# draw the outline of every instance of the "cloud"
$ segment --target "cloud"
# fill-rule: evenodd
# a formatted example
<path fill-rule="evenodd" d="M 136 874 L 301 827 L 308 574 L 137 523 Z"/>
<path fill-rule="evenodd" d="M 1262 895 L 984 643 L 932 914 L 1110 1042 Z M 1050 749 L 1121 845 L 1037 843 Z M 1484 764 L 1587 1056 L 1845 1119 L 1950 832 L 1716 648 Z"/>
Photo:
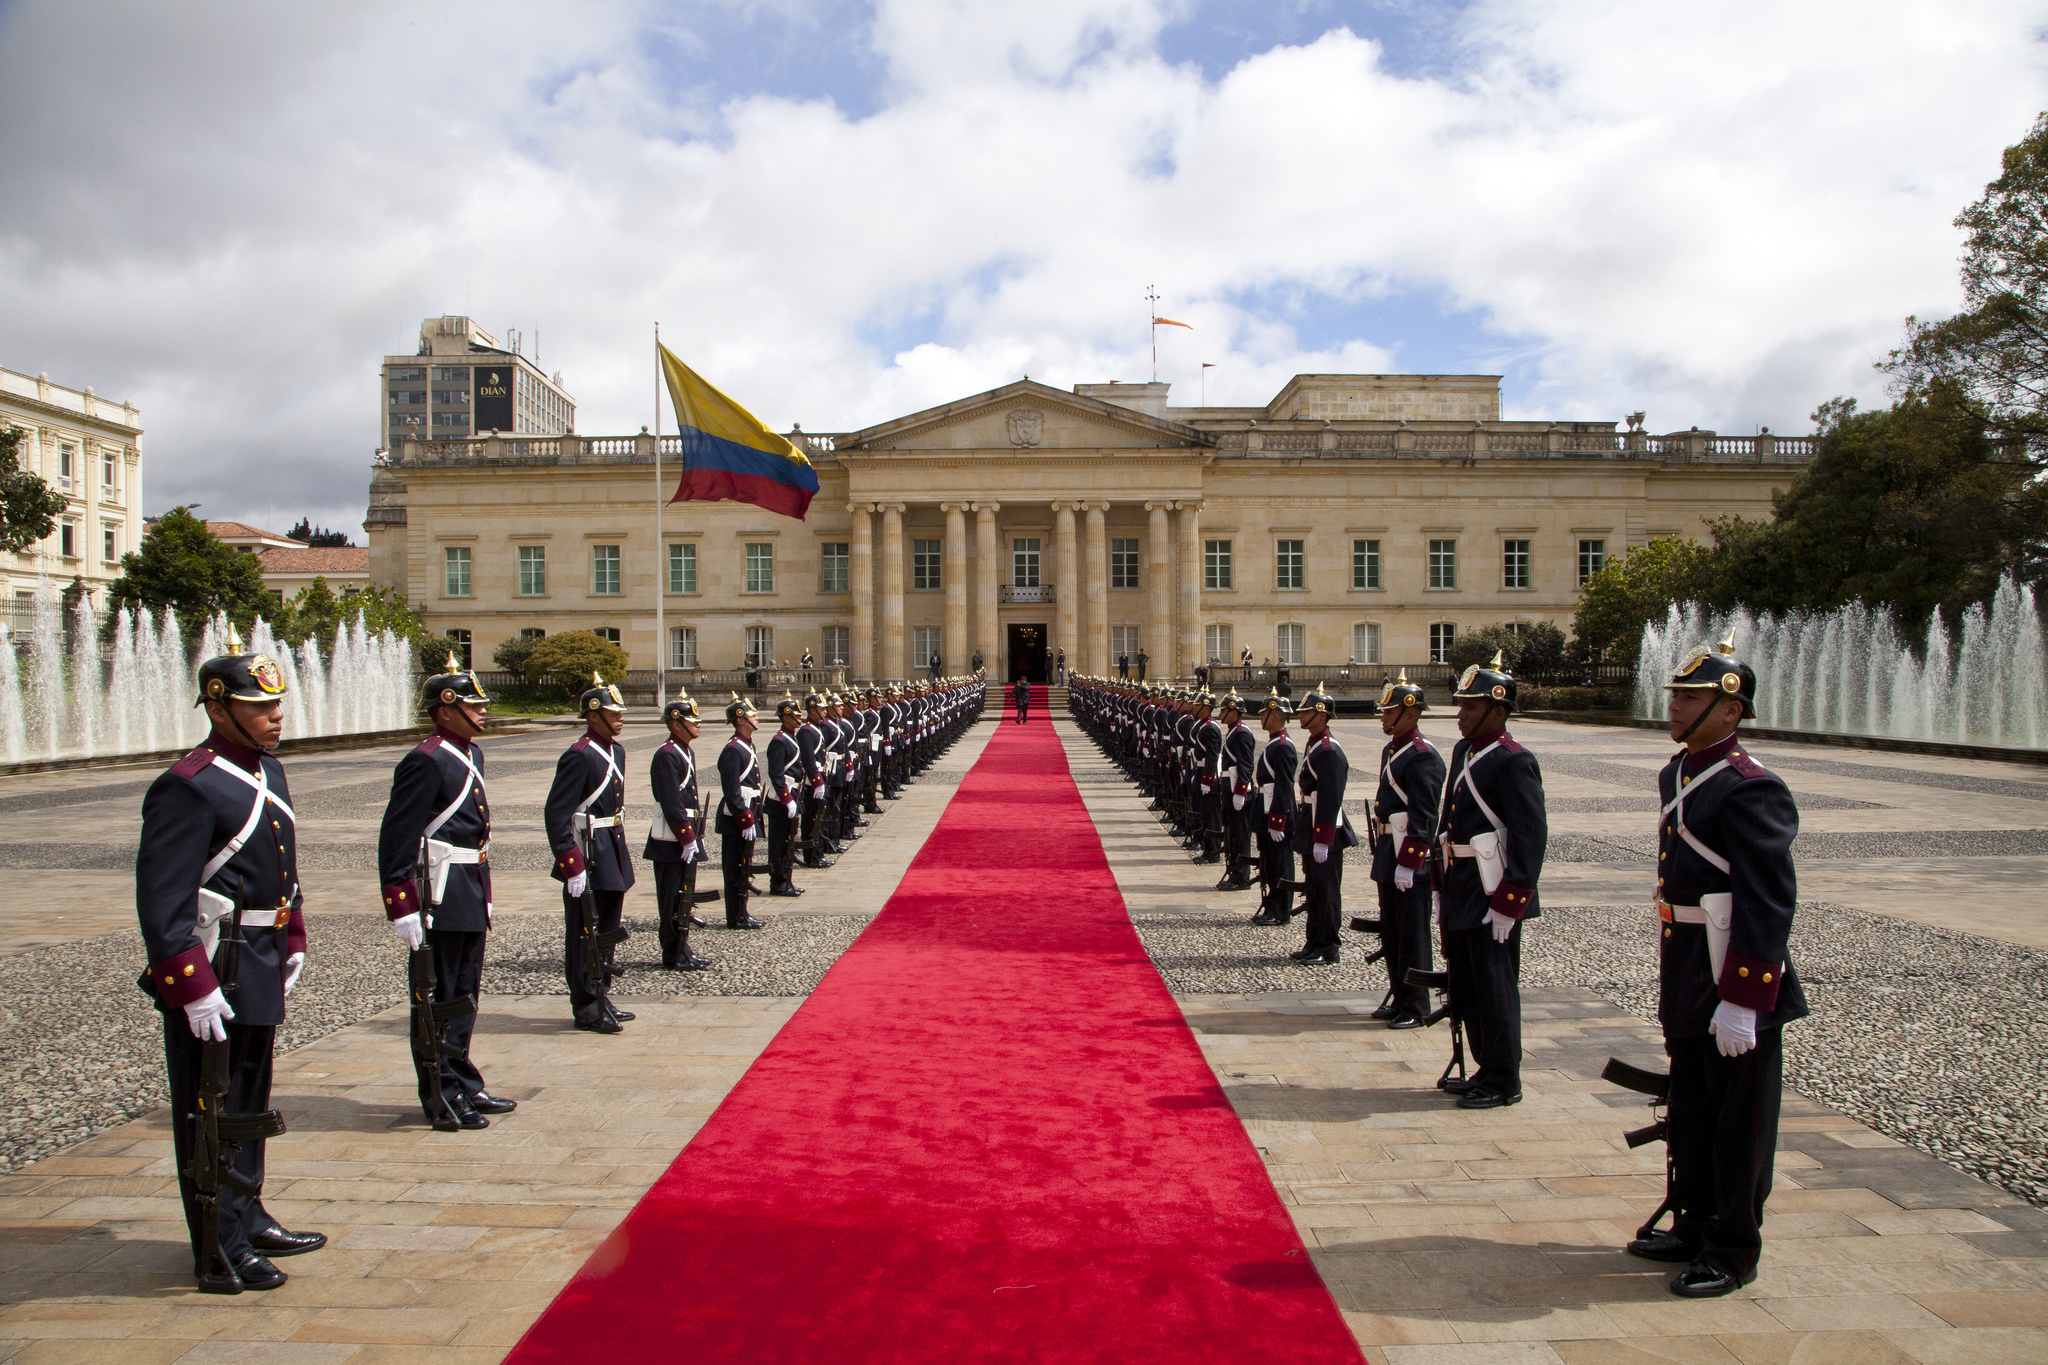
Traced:
<path fill-rule="evenodd" d="M 1029 374 L 1056 385 L 1149 374 L 1144 287 L 1198 331 L 1161 337 L 1161 374 L 1190 402 L 1205 360 L 1211 402 L 1262 403 L 1295 371 L 1401 368 L 1405 351 L 1507 370 L 1511 415 L 1603 418 L 1647 406 L 1653 425 L 1796 430 L 1823 397 L 1881 392 L 1869 365 L 1896 340 L 1902 315 L 1952 308 L 1958 235 L 1950 224 L 2044 103 L 2043 53 L 2032 8 L 2018 3 L 1675 6 L 1477 3 L 1432 26 L 1427 69 L 1395 69 L 1370 24 L 1396 22 L 1399 6 L 1364 8 L 1300 41 L 1236 49 L 1197 0 L 1062 0 L 1026 7 L 932 0 L 777 5 L 586 2 L 568 24 L 554 5 L 207 8 L 22 0 L 0 12 L 0 123 L 14 131 L 0 207 L 0 364 L 133 400 L 145 411 L 151 509 L 186 499 L 253 521 L 357 523 L 379 420 L 376 357 L 409 349 L 419 317 L 467 310 L 493 331 L 519 325 L 577 395 L 584 432 L 632 431 L 650 420 L 649 327 L 771 421 L 833 431 L 873 422 Z"/>

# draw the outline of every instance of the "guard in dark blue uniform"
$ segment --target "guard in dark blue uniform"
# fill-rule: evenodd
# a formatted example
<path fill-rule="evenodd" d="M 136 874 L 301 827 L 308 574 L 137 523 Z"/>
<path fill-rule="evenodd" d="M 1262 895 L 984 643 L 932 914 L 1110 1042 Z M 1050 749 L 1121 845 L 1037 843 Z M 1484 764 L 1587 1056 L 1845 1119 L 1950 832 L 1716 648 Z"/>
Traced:
<path fill-rule="evenodd" d="M 1342 920 L 1342 871 L 1344 851 L 1360 841 L 1342 807 L 1348 778 L 1348 759 L 1330 729 L 1331 704 L 1328 696 L 1316 690 L 1305 695 L 1300 709 L 1301 727 L 1308 735 L 1297 782 L 1302 804 L 1296 818 L 1308 864 L 1304 871 L 1306 898 L 1306 944 L 1291 957 L 1305 965 L 1336 964 L 1340 959 L 1339 939 Z"/>
<path fill-rule="evenodd" d="M 1462 738 L 1454 748 L 1439 826 L 1436 881 L 1450 983 L 1480 1068 L 1470 1077 L 1444 1085 L 1463 1108 L 1494 1108 L 1522 1100 L 1519 965 L 1523 923 L 1540 915 L 1537 885 L 1547 844 L 1547 818 L 1539 764 L 1504 728 L 1515 707 L 1519 684 L 1503 670 L 1498 652 L 1490 668 L 1467 667 L 1453 695 L 1459 702 L 1458 722 Z"/>
<path fill-rule="evenodd" d="M 1030 684 L 1027 678 L 1020 675 L 1015 681 L 1011 690 L 1016 712 L 1016 723 L 1023 724 L 1027 722 L 1030 697 Z"/>
<path fill-rule="evenodd" d="M 700 804 L 695 757 L 691 745 L 701 732 L 697 704 L 685 694 L 665 705 L 662 716 L 670 736 L 653 754 L 649 773 L 655 808 L 642 856 L 654 866 L 661 963 L 668 970 L 697 971 L 712 966 L 711 960 L 696 953 L 689 943 L 689 928 L 702 925 L 694 913 L 697 868 L 704 860 L 703 844 L 706 824 Z"/>
<path fill-rule="evenodd" d="M 626 751 L 616 738 L 623 729 L 625 707 L 618 688 L 593 675 L 594 685 L 582 693 L 577 704 L 588 729 L 561 755 L 543 811 L 546 837 L 554 854 L 553 876 L 564 883 L 565 971 L 576 1028 L 611 1035 L 635 1016 L 606 1004 L 613 972 L 609 951 L 604 968 L 605 995 L 590 992 L 583 977 L 582 896 L 587 886 L 596 896 L 596 933 L 609 933 L 620 928 L 624 895 L 634 884 L 635 876 L 623 827 Z M 590 849 L 587 857 L 581 845 L 586 838 Z"/>
<path fill-rule="evenodd" d="M 1262 906 L 1250 923 L 1269 926 L 1285 926 L 1293 915 L 1295 785 L 1300 756 L 1286 729 L 1293 707 L 1273 692 L 1264 701 L 1260 720 L 1267 739 L 1255 765 L 1254 776 L 1259 805 L 1259 818 L 1253 823 L 1258 854 Z"/>
<path fill-rule="evenodd" d="M 1200 692 L 1193 698 L 1193 757 L 1192 772 L 1198 828 L 1202 852 L 1197 861 L 1205 865 L 1222 862 L 1223 812 L 1225 806 L 1220 789 L 1223 760 L 1224 732 L 1222 725 L 1213 719 L 1214 697 L 1206 692 Z"/>
<path fill-rule="evenodd" d="M 1260 812 L 1254 778 L 1258 749 L 1255 735 L 1243 722 L 1244 702 L 1233 691 L 1222 699 L 1223 751 L 1220 767 L 1218 803 L 1225 830 L 1226 872 L 1215 889 L 1229 891 L 1251 889 L 1252 844 L 1257 835 L 1255 822 Z"/>
<path fill-rule="evenodd" d="M 421 710 L 436 726 L 435 732 L 403 757 L 396 768 L 378 843 L 379 874 L 386 913 L 407 950 L 430 948 L 435 977 L 434 1001 L 445 1002 L 466 998 L 479 1003 L 487 933 L 491 925 L 492 897 L 488 855 L 490 822 L 483 751 L 476 742 L 486 725 L 488 698 L 451 654 L 443 674 L 428 678 L 422 688 Z M 476 1015 L 472 1012 L 447 1019 L 442 1035 L 452 1052 L 440 1058 L 438 1096 L 423 1074 L 421 1102 L 428 1120 L 441 1130 L 488 1128 L 488 1115 L 512 1112 L 517 1102 L 489 1094 L 469 1052 Z"/>
<path fill-rule="evenodd" d="M 296 866 L 295 826 L 284 769 L 270 753 L 282 735 L 280 666 L 266 655 L 244 654 L 231 631 L 228 655 L 207 660 L 198 671 L 199 697 L 213 728 L 207 740 L 156 779 L 145 794 L 136 871 L 137 918 L 150 965 L 137 982 L 162 1013 L 176 1162 L 200 1290 L 223 1295 L 279 1287 L 288 1278 L 266 1258 L 310 1252 L 325 1244 L 324 1234 L 286 1232 L 262 1206 L 265 1142 L 260 1138 L 241 1141 L 229 1168 L 254 1194 L 223 1182 L 218 1196 L 218 1261 L 202 1265 L 204 1238 L 200 1193 L 191 1173 L 203 1041 L 226 1042 L 229 1073 L 221 1113 L 252 1116 L 269 1110 L 274 1036 L 305 960 L 307 943 Z M 236 967 L 231 995 L 220 983 L 232 957 Z"/>
<path fill-rule="evenodd" d="M 1389 1000 L 1372 1017 L 1388 1019 L 1390 1029 L 1410 1029 L 1421 1026 L 1431 1009 L 1427 988 L 1408 984 L 1408 970 L 1432 971 L 1429 854 L 1433 843 L 1445 774 L 1444 759 L 1422 734 L 1418 721 L 1427 707 L 1422 688 L 1406 681 L 1405 670 L 1398 681 L 1385 684 L 1379 701 L 1382 729 L 1389 739 L 1383 751 L 1373 810 L 1373 878 L 1378 890 L 1382 939 L 1390 982 Z"/>
<path fill-rule="evenodd" d="M 764 795 L 767 817 L 767 856 L 771 896 L 796 897 L 803 893 L 792 881 L 798 830 L 798 803 L 805 793 L 804 774 L 796 732 L 802 720 L 797 702 L 787 694 L 777 708 L 778 730 L 766 746 Z"/>
<path fill-rule="evenodd" d="M 720 752 L 717 765 L 721 795 L 714 824 L 721 837 L 721 860 L 727 929 L 763 929 L 764 922 L 748 913 L 749 882 L 748 877 L 752 848 L 760 832 L 761 764 L 751 742 L 757 727 L 755 708 L 745 699 L 734 694 L 724 713 L 734 732 Z"/>
<path fill-rule="evenodd" d="M 1661 772 L 1657 904 L 1660 920 L 1660 1017 L 1671 1063 L 1668 1121 L 1675 1227 L 1641 1236 L 1627 1249 L 1648 1259 L 1689 1263 L 1669 1286 L 1680 1297 L 1722 1296 L 1755 1280 L 1761 1248 L 1760 1218 L 1772 1187 L 1782 1085 L 1782 1026 L 1809 1013 L 1787 946 L 1795 913 L 1796 875 L 1791 851 L 1799 814 L 1786 784 L 1743 751 L 1736 728 L 1753 715 L 1757 678 L 1729 641 L 1695 649 L 1668 682 L 1671 737 L 1685 746 Z"/>

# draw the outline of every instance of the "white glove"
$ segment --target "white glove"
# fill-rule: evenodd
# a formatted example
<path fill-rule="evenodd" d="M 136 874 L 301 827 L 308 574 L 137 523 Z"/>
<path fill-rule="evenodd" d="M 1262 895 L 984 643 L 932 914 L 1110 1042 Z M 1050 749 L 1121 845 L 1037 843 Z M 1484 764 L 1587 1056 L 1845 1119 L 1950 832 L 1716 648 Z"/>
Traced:
<path fill-rule="evenodd" d="M 1396 865 L 1393 876 L 1394 883 L 1399 890 L 1406 891 L 1412 889 L 1415 881 L 1415 869 L 1404 865 Z"/>
<path fill-rule="evenodd" d="M 1268 829 L 1268 836 L 1270 841 L 1279 844 L 1284 842 L 1285 838 L 1285 832 Z"/>
<path fill-rule="evenodd" d="M 756 825 L 748 825 L 741 830 L 741 834 L 744 841 L 751 842 L 756 839 L 758 831 Z"/>
<path fill-rule="evenodd" d="M 393 929 L 409 950 L 417 950 L 423 943 L 424 932 L 420 914 L 415 912 L 392 922 Z"/>
<path fill-rule="evenodd" d="M 798 812 L 797 804 L 794 797 L 784 803 L 787 816 L 794 818 L 797 816 Z"/>
<path fill-rule="evenodd" d="M 693 839 L 682 845 L 680 852 L 680 860 L 686 864 L 695 861 L 698 847 L 697 841 Z"/>
<path fill-rule="evenodd" d="M 193 1036 L 202 1041 L 226 1042 L 224 1022 L 234 1019 L 235 1013 L 220 990 L 216 989 L 206 996 L 183 1005 Z"/>
<path fill-rule="evenodd" d="M 1240 792 L 1233 793 L 1232 800 L 1234 809 L 1241 810 L 1245 807 L 1247 798 L 1245 793 Z"/>
<path fill-rule="evenodd" d="M 283 983 L 284 994 L 288 996 L 298 980 L 304 964 L 305 955 L 302 951 L 290 955 L 286 962 L 286 972 Z"/>
<path fill-rule="evenodd" d="M 1326 863 L 1330 854 L 1330 845 L 1318 843 L 1313 846 L 1313 861 L 1319 865 Z"/>
<path fill-rule="evenodd" d="M 1510 936 L 1517 921 L 1496 911 L 1489 910 L 1483 922 L 1491 931 L 1496 942 L 1504 944 Z"/>
<path fill-rule="evenodd" d="M 580 871 L 570 877 L 565 885 L 565 889 L 569 897 L 573 899 L 580 899 L 588 885 L 588 876 L 587 872 Z"/>
<path fill-rule="evenodd" d="M 1709 1027 L 1709 1033 L 1715 1036 L 1720 1053 L 1727 1057 L 1737 1057 L 1755 1048 L 1757 1041 L 1757 1010 L 1723 1001 L 1718 1004 Z"/>

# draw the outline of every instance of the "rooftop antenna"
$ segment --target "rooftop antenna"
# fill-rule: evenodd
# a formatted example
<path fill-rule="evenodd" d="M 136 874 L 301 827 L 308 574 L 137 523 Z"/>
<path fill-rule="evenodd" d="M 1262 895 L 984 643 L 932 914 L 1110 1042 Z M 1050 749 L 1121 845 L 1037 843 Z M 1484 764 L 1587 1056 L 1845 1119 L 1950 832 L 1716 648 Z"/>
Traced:
<path fill-rule="evenodd" d="M 1146 296 L 1148 304 L 1148 317 L 1150 328 L 1152 371 L 1151 380 L 1157 382 L 1157 351 L 1156 330 L 1158 323 L 1156 306 L 1159 296 L 1156 291 L 1156 286 L 1148 284 L 1148 292 Z"/>

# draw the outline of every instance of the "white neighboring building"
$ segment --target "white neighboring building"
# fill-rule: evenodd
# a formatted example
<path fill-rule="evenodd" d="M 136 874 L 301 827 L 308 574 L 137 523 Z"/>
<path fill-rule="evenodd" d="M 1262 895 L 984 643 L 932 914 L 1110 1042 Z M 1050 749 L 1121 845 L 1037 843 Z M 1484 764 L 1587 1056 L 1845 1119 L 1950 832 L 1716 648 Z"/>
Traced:
<path fill-rule="evenodd" d="M 67 501 L 52 535 L 18 554 L 0 554 L 0 567 L 10 599 L 31 595 L 44 576 L 60 588 L 81 577 L 96 604 L 104 602 L 104 590 L 119 576 L 121 555 L 139 548 L 144 528 L 140 412 L 129 403 L 116 404 L 96 397 L 90 386 L 78 391 L 52 382 L 46 374 L 31 376 L 0 368 L 0 429 L 16 428 L 23 434 L 17 451 L 22 468 L 40 476 Z"/>

